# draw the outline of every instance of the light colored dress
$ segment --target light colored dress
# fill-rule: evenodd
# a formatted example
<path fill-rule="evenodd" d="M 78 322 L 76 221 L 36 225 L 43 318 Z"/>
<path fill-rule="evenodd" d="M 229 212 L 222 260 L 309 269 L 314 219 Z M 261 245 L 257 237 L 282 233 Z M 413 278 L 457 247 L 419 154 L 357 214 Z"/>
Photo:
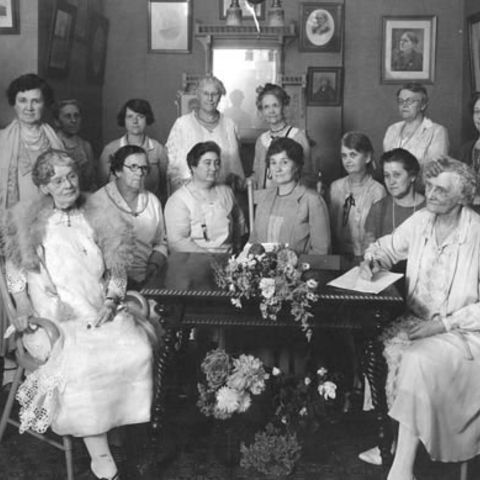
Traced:
<path fill-rule="evenodd" d="M 480 454 L 480 418 L 478 414 L 480 408 L 480 217 L 465 206 L 461 212 L 459 226 L 441 245 L 437 245 L 434 232 L 435 215 L 425 209 L 410 217 L 391 234 L 380 239 L 368 249 L 387 269 L 399 260 L 407 259 L 408 314 L 398 319 L 384 335 L 386 356 L 388 365 L 387 396 L 391 407 L 390 415 L 406 427 L 423 442 L 433 461 L 460 462 Z M 443 316 L 446 332 L 411 342 L 407 337 L 406 330 L 409 326 L 434 319 L 435 313 Z"/>
<path fill-rule="evenodd" d="M 339 179 L 332 183 L 330 187 L 329 201 L 330 221 L 332 232 L 332 244 L 334 253 L 345 254 L 352 254 L 360 257 L 364 252 L 365 222 L 370 209 L 371 205 L 386 196 L 385 188 L 378 182 L 369 175 L 361 186 L 356 187 L 352 190 L 348 176 Z M 344 223 L 345 213 L 345 203 L 352 194 L 355 205 L 351 204 L 348 208 L 348 217 Z"/>
<path fill-rule="evenodd" d="M 113 180 L 93 195 L 90 201 L 96 202 L 107 210 L 112 207 L 116 209 L 130 227 L 133 233 L 133 257 L 127 271 L 128 278 L 138 282 L 144 282 L 149 258 L 153 252 L 158 252 L 167 257 L 168 252 L 165 227 L 161 204 L 157 197 L 150 192 L 145 190 L 139 193 L 137 201 L 137 209 L 133 211 L 119 192 L 115 180 Z"/>
<path fill-rule="evenodd" d="M 28 293 L 36 313 L 55 322 L 61 331 L 61 337 L 56 343 L 47 363 L 29 375 L 20 388 L 17 397 L 21 404 L 21 432 L 29 428 L 42 433 L 50 426 L 59 435 L 88 436 L 102 434 L 117 426 L 148 422 L 152 396 L 152 351 L 144 329 L 137 325 L 132 316 L 121 310 L 113 320 L 97 328 L 88 328 L 105 302 L 106 292 L 123 296 L 127 282 L 112 278 L 107 287 L 104 278 L 104 260 L 95 240 L 95 235 L 81 210 L 67 213 L 56 211 L 48 218 L 41 247 L 43 262 L 39 272 L 9 267 L 7 281 L 11 293 L 17 293 L 28 286 Z M 41 346 L 42 340 L 33 335 L 30 341 L 33 352 Z"/>
<path fill-rule="evenodd" d="M 423 121 L 414 133 L 409 137 L 403 140 L 401 135 L 405 125 L 405 121 L 398 122 L 392 125 L 387 129 L 383 142 L 383 148 L 384 152 L 397 148 L 404 148 L 416 157 L 421 166 L 425 165 L 429 160 L 435 160 L 444 155 L 448 155 L 450 144 L 448 134 L 446 128 L 433 122 L 429 118 L 424 117 Z"/>
<path fill-rule="evenodd" d="M 277 138 L 285 137 L 293 139 L 303 147 L 305 157 L 304 162 L 304 167 L 302 171 L 306 175 L 312 175 L 311 168 L 311 151 L 309 142 L 305 132 L 298 128 L 289 126 L 282 131 L 282 135 L 278 135 L 276 136 L 269 131 L 263 132 L 258 138 L 255 145 L 255 155 L 253 163 L 253 175 L 257 189 L 263 189 L 274 185 L 268 172 L 266 161 L 266 153 L 273 140 Z"/>
<path fill-rule="evenodd" d="M 230 174 L 234 174 L 244 180 L 245 176 L 239 152 L 237 128 L 233 120 L 225 115 L 220 114 L 218 123 L 212 131 L 207 130 L 197 119 L 194 111 L 178 118 L 175 122 L 170 132 L 166 145 L 169 159 L 168 170 L 168 177 L 173 192 L 192 177 L 186 159 L 188 153 L 194 145 L 200 142 L 213 141 L 221 148 L 221 167 L 218 178 L 218 183 L 224 183 L 226 178 Z"/>
<path fill-rule="evenodd" d="M 165 216 L 168 244 L 171 251 L 188 252 L 211 252 L 222 253 L 231 252 L 235 246 L 239 243 L 240 237 L 246 233 L 245 218 L 235 199 L 232 189 L 224 185 L 217 185 L 211 188 L 211 201 L 207 201 L 198 195 L 190 182 L 178 189 L 168 200 L 165 209 Z"/>

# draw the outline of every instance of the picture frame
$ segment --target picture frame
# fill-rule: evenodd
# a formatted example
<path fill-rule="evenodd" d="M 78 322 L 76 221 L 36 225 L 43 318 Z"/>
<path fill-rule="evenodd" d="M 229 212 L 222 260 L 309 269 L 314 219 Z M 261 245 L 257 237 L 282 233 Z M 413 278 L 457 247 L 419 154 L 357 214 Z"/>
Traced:
<path fill-rule="evenodd" d="M 67 4 L 74 6 L 77 10 L 76 22 L 75 31 L 75 39 L 80 42 L 86 43 L 87 39 L 88 27 L 88 6 L 89 0 L 67 0 Z"/>
<path fill-rule="evenodd" d="M 220 19 L 224 21 L 227 17 L 227 10 L 231 3 L 231 0 L 219 0 L 220 8 Z M 245 0 L 239 0 L 239 5 L 242 11 L 242 18 L 247 20 L 250 19 L 254 19 L 251 11 L 246 5 Z M 266 10 L 265 3 L 254 6 L 256 15 L 258 20 L 265 20 L 265 12 Z"/>
<path fill-rule="evenodd" d="M 49 40 L 49 44 L 47 60 L 47 76 L 62 78 L 68 77 L 70 66 L 70 57 L 75 31 L 76 14 L 77 10 L 74 6 L 67 4 L 57 2 L 53 17 L 51 31 Z"/>
<path fill-rule="evenodd" d="M 86 76 L 89 83 L 97 84 L 99 85 L 103 84 L 105 71 L 106 58 L 109 27 L 109 23 L 108 19 L 101 15 L 90 15 L 89 28 L 87 40 L 87 63 Z"/>
<path fill-rule="evenodd" d="M 343 5 L 338 3 L 327 3 L 309 2 L 300 4 L 299 22 L 300 26 L 300 32 L 299 51 L 306 52 L 340 52 L 342 48 L 344 23 L 343 18 Z"/>
<path fill-rule="evenodd" d="M 20 32 L 19 4 L 19 0 L 0 0 L 0 34 L 19 34 Z"/>
<path fill-rule="evenodd" d="M 191 0 L 149 0 L 149 52 L 156 53 L 191 53 L 192 35 L 192 4 Z"/>
<path fill-rule="evenodd" d="M 198 110 L 199 106 L 199 101 L 196 93 L 189 91 L 178 91 L 177 94 L 176 104 L 177 108 L 177 116 L 180 117 L 193 111 Z"/>
<path fill-rule="evenodd" d="M 469 48 L 470 65 L 472 88 L 472 93 L 480 92 L 480 12 L 468 17 L 468 26 Z"/>
<path fill-rule="evenodd" d="M 309 67 L 307 74 L 307 106 L 341 106 L 343 99 L 343 68 L 339 67 Z"/>
<path fill-rule="evenodd" d="M 437 17 L 433 16 L 391 16 L 383 17 L 382 51 L 381 82 L 385 84 L 410 82 L 433 83 L 435 72 Z"/>

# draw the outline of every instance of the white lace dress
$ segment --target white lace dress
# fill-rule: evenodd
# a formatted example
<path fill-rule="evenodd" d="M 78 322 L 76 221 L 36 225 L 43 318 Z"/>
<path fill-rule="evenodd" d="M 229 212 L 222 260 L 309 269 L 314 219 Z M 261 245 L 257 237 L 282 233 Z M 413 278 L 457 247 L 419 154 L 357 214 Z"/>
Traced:
<path fill-rule="evenodd" d="M 131 315 L 120 311 L 112 321 L 97 328 L 89 328 L 105 300 L 106 293 L 124 295 L 125 282 L 111 279 L 107 288 L 104 283 L 104 264 L 101 252 L 94 240 L 94 233 L 81 211 L 71 213 L 55 212 L 48 220 L 41 255 L 43 263 L 39 273 L 9 270 L 7 279 L 12 293 L 28 286 L 28 292 L 36 313 L 53 321 L 60 327 L 61 334 L 46 364 L 30 374 L 20 388 L 17 396 L 21 404 L 21 430 L 32 429 L 43 433 L 50 425 L 56 433 L 82 437 L 104 433 L 117 426 L 149 421 L 152 395 L 152 351 L 145 332 L 135 321 Z M 33 353 L 42 356 L 44 348 L 44 339 L 35 334 L 25 341 Z"/>

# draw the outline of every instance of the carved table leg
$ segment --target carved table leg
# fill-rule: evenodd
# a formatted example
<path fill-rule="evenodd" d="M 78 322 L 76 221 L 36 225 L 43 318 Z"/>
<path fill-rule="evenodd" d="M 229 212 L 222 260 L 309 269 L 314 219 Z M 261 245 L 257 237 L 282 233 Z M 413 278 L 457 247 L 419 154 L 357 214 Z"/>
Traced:
<path fill-rule="evenodd" d="M 388 411 L 385 388 L 387 373 L 387 366 L 386 361 L 383 355 L 383 344 L 378 337 L 381 328 L 377 328 L 377 333 L 366 339 L 363 362 L 364 371 L 370 385 L 373 404 L 378 427 L 378 445 L 381 453 L 383 470 L 386 475 L 392 462 L 392 457 L 391 450 L 392 442 L 391 421 L 388 416 Z M 378 313 L 375 318 L 380 319 L 380 315 Z"/>

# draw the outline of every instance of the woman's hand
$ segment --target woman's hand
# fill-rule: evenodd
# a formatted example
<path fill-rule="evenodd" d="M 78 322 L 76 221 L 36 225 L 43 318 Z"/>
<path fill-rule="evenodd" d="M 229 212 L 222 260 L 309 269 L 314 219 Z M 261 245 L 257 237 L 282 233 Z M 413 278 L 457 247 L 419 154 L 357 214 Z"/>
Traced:
<path fill-rule="evenodd" d="M 161 253 L 157 251 L 153 251 L 148 261 L 145 276 L 145 280 L 149 280 L 151 278 L 155 276 L 160 272 L 164 265 L 166 261 L 166 256 Z"/>
<path fill-rule="evenodd" d="M 362 279 L 367 280 L 372 280 L 373 276 L 381 270 L 381 267 L 378 261 L 372 258 L 365 258 L 360 265 L 360 270 L 359 274 Z"/>
<path fill-rule="evenodd" d="M 103 324 L 107 322 L 112 321 L 115 316 L 117 309 L 117 303 L 113 299 L 107 298 L 104 303 L 97 316 L 92 326 L 96 328 L 100 327 Z"/>
<path fill-rule="evenodd" d="M 444 324 L 441 320 L 434 320 L 430 321 L 427 321 L 417 325 L 411 327 L 407 333 L 410 340 L 416 340 L 428 337 L 442 333 L 446 331 Z"/>

